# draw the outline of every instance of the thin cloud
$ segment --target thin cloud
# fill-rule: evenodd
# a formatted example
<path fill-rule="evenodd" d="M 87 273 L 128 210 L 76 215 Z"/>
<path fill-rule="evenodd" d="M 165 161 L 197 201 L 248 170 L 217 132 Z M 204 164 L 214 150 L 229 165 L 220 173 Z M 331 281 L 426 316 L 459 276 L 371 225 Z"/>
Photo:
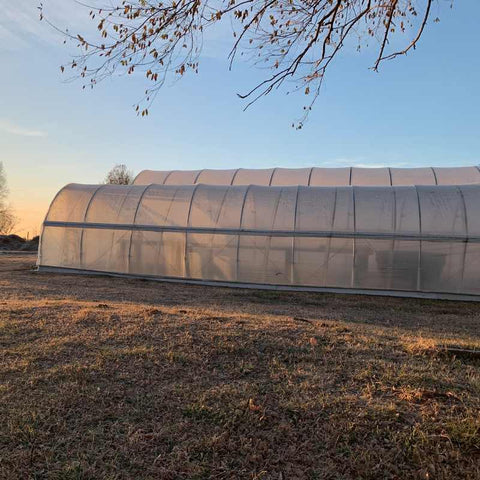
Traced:
<path fill-rule="evenodd" d="M 412 166 L 407 162 L 391 161 L 386 163 L 370 162 L 364 159 L 348 159 L 342 158 L 334 160 L 322 162 L 322 166 L 331 167 L 348 167 L 371 168 L 399 167 L 403 167 Z"/>
<path fill-rule="evenodd" d="M 32 129 L 26 128 L 16 125 L 10 121 L 4 120 L 0 120 L 0 131 L 11 134 L 29 137 L 47 137 L 47 132 L 39 130 Z"/>

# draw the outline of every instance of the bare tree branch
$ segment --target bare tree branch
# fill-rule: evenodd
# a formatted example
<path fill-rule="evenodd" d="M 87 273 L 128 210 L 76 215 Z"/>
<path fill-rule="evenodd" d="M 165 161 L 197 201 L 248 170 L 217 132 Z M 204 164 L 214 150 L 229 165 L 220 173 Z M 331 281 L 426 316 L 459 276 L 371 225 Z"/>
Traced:
<path fill-rule="evenodd" d="M 268 68 L 273 72 L 239 98 L 249 99 L 245 108 L 284 84 L 288 78 L 294 86 L 292 91 L 303 90 L 306 95 L 313 95 L 298 126 L 302 125 L 317 98 L 328 67 L 342 49 L 356 40 L 358 49 L 371 38 L 377 43 L 378 53 L 372 69 L 377 71 L 382 61 L 402 55 L 415 48 L 425 30 L 434 0 L 167 0 L 163 1 L 143 0 L 112 0 L 112 4 L 103 9 L 76 1 L 90 11 L 89 16 L 97 25 L 99 38 L 87 39 L 80 34 L 72 34 L 47 21 L 51 26 L 65 35 L 65 40 L 76 41 L 81 53 L 71 61 L 70 66 L 80 78 L 87 80 L 90 87 L 116 73 L 132 74 L 140 70 L 151 83 L 135 110 L 140 115 L 145 116 L 156 95 L 169 77 L 180 78 L 188 71 L 198 72 L 199 58 L 206 29 L 228 18 L 233 24 L 235 41 L 228 56 L 230 69 L 238 54 L 245 55 L 254 65 Z M 411 31 L 415 32 L 413 39 L 405 48 L 389 53 L 388 48 L 392 36 Z M 44 7 L 40 5 L 40 17 L 45 18 Z"/>

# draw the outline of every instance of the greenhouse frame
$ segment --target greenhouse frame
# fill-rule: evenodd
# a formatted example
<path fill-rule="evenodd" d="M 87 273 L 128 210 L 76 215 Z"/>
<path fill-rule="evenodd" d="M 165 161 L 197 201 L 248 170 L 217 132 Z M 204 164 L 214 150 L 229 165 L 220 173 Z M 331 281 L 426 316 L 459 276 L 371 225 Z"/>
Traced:
<path fill-rule="evenodd" d="M 480 299 L 480 185 L 352 186 L 287 186 L 179 184 L 139 184 L 137 176 L 137 183 L 131 186 L 70 184 L 63 188 L 53 200 L 44 223 L 38 261 L 40 270 L 117 275 L 163 280 L 246 287 L 381 294 L 418 297 Z"/>

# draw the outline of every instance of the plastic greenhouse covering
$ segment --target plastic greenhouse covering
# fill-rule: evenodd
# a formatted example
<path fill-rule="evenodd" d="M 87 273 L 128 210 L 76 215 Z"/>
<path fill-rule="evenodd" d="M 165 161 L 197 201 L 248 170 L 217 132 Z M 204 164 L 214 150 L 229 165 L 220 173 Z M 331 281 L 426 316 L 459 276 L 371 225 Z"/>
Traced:
<path fill-rule="evenodd" d="M 95 272 L 182 281 L 276 288 L 384 293 L 397 295 L 446 297 L 460 295 L 468 299 L 480 295 L 480 185 L 375 187 L 365 186 L 324 187 L 240 185 L 88 185 L 70 184 L 60 191 L 52 203 L 44 223 L 38 262 L 41 269 Z"/>
<path fill-rule="evenodd" d="M 311 186 L 398 186 L 421 185 L 449 185 L 480 184 L 480 169 L 474 165 L 469 167 L 415 168 L 359 168 L 355 167 L 335 168 L 297 168 L 245 169 L 215 170 L 166 171 L 143 170 L 136 178 L 134 183 L 140 185 L 154 184 L 177 185 L 197 184 L 224 185 L 247 185 L 252 184 L 270 186 L 306 185 Z"/>

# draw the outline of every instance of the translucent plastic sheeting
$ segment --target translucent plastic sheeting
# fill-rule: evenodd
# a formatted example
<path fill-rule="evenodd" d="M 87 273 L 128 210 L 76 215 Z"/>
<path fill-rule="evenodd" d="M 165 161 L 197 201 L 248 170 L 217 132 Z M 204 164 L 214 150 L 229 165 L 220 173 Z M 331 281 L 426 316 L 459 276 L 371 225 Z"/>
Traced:
<path fill-rule="evenodd" d="M 441 167 L 423 168 L 359 168 L 355 167 L 333 168 L 297 168 L 245 169 L 178 171 L 165 171 L 143 170 L 136 178 L 134 183 L 138 185 L 157 184 L 178 185 L 197 184 L 226 185 L 246 185 L 251 184 L 269 186 L 350 186 L 402 186 L 425 185 L 455 185 L 480 184 L 480 168 L 475 166 L 450 168 Z"/>
<path fill-rule="evenodd" d="M 480 186 L 354 187 L 290 187 L 190 185 L 101 186 L 71 184 L 61 190 L 52 203 L 44 223 L 38 261 L 39 266 L 149 277 L 299 288 L 337 288 L 357 291 L 372 290 L 480 295 Z"/>

